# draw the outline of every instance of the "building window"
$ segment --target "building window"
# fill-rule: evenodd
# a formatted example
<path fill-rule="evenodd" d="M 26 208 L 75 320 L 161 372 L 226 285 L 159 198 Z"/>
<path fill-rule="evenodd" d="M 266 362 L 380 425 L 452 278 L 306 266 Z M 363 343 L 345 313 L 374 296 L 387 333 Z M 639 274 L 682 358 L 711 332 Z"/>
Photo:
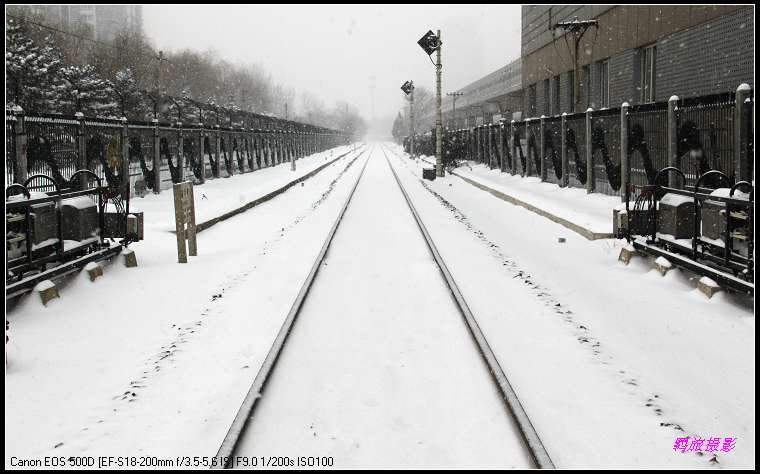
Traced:
<path fill-rule="evenodd" d="M 609 60 L 604 60 L 599 62 L 598 67 L 598 81 L 600 104 L 600 108 L 609 108 Z"/>
<path fill-rule="evenodd" d="M 551 115 L 560 115 L 560 76 L 558 75 L 553 78 L 553 81 L 551 97 Z"/>
<path fill-rule="evenodd" d="M 655 69 L 656 59 L 656 49 L 655 44 L 641 49 L 641 99 L 643 103 L 654 102 L 655 100 L 655 81 L 656 73 Z"/>
<path fill-rule="evenodd" d="M 529 97 L 528 95 L 529 101 L 529 108 L 528 113 L 529 117 L 535 117 L 537 112 L 536 84 L 531 84 L 528 91 Z"/>
<path fill-rule="evenodd" d="M 548 78 L 543 81 L 543 114 L 547 116 L 551 114 L 550 105 L 550 79 Z"/>

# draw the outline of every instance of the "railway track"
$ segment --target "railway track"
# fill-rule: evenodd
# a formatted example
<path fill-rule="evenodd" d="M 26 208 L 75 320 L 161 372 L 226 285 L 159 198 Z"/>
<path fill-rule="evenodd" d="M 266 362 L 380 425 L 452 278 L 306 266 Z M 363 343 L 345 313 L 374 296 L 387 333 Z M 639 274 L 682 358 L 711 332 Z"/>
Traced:
<path fill-rule="evenodd" d="M 457 311 L 461 316 L 498 392 L 499 396 L 514 422 L 520 437 L 519 441 L 513 441 L 525 450 L 534 467 L 543 468 L 554 468 L 553 464 L 540 439 L 478 325 L 463 296 L 436 247 L 431 237 L 391 163 L 381 144 L 380 149 L 429 251 L 435 261 L 446 288 L 440 290 L 441 295 L 450 294 Z M 364 164 L 323 244 L 321 249 L 289 312 L 223 441 L 217 453 L 218 464 L 227 468 L 234 467 L 237 456 L 244 455 L 247 448 L 241 448 L 241 444 L 249 445 L 250 441 L 240 443 L 253 426 L 253 418 L 267 385 L 279 361 L 297 320 L 302 310 L 319 271 L 325 262 L 325 257 L 371 159 L 372 151 Z"/>

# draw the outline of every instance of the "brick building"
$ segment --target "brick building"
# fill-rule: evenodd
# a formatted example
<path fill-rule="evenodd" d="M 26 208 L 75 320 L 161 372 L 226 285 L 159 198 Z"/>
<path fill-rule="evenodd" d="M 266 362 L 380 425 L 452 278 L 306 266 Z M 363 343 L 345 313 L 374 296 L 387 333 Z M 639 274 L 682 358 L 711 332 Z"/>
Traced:
<path fill-rule="evenodd" d="M 562 30 L 550 28 L 559 21 L 595 19 L 599 22 L 598 29 L 590 28 L 583 37 L 579 50 L 580 110 L 619 106 L 624 101 L 634 104 L 666 100 L 674 94 L 682 98 L 732 91 L 743 82 L 754 86 L 754 6 L 714 5 L 635 6 L 629 5 L 522 6 L 522 46 L 521 51 L 524 116 L 554 115 L 571 111 L 574 102 L 573 41 Z"/>

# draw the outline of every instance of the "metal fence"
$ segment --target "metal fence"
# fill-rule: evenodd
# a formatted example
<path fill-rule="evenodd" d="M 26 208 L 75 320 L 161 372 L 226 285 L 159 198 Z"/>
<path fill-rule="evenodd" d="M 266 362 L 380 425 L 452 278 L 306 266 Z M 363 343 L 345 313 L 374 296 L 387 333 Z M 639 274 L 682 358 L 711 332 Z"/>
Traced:
<path fill-rule="evenodd" d="M 6 185 L 26 182 L 29 190 L 46 192 L 71 186 L 71 177 L 77 170 L 86 169 L 92 171 L 106 184 L 119 187 L 128 175 L 130 194 L 142 194 L 149 191 L 158 193 L 187 178 L 196 182 L 248 172 L 315 153 L 347 142 L 347 136 L 343 133 L 318 127 L 273 119 L 266 123 L 266 130 L 240 127 L 228 128 L 200 124 L 184 127 L 179 123 L 147 122 L 88 118 L 81 116 L 67 116 L 51 114 L 28 116 L 19 111 L 6 110 Z"/>
<path fill-rule="evenodd" d="M 526 176 L 541 176 L 542 180 L 564 186 L 584 188 L 588 191 L 624 197 L 626 183 L 637 185 L 652 184 L 659 170 L 671 166 L 681 170 L 686 178 L 679 186 L 693 186 L 697 177 L 710 170 L 722 171 L 733 182 L 754 180 L 753 143 L 754 99 L 750 87 L 744 83 L 736 92 L 680 100 L 674 96 L 669 101 L 630 106 L 626 104 L 616 108 L 515 121 L 495 128 L 493 124 L 446 132 L 454 136 L 457 149 L 454 154 L 458 160 L 470 159 L 491 165 L 511 174 Z M 503 130 L 500 144 L 498 130 Z"/>
<path fill-rule="evenodd" d="M 591 157 L 593 165 L 593 188 L 598 192 L 610 195 L 618 195 L 621 191 L 621 165 L 620 142 L 621 135 L 620 118 L 620 110 L 608 109 L 592 114 L 591 119 Z"/>
<path fill-rule="evenodd" d="M 543 160 L 544 164 L 544 180 L 552 183 L 559 184 L 562 182 L 562 163 L 561 159 L 562 151 L 562 122 L 561 117 L 557 116 L 548 118 L 544 120 L 544 142 L 543 146 L 544 152 Z"/>

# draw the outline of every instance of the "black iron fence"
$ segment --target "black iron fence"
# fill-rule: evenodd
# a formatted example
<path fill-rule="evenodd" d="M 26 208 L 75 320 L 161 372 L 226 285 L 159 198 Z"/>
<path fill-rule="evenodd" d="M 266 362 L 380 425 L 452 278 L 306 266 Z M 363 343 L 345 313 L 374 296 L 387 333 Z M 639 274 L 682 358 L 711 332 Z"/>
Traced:
<path fill-rule="evenodd" d="M 588 191 L 624 197 L 626 183 L 637 185 L 652 184 L 658 171 L 671 165 L 684 172 L 679 186 L 693 186 L 697 178 L 711 170 L 720 171 L 733 182 L 754 180 L 753 141 L 754 100 L 751 88 L 745 84 L 739 87 L 736 92 L 685 99 L 673 96 L 670 101 L 621 107 L 554 116 L 483 125 L 459 130 L 446 130 L 444 134 L 444 156 L 456 161 L 474 160 L 509 173 L 524 176 L 540 176 L 542 180 L 564 186 L 584 188 Z M 426 133 L 415 138 L 417 153 L 433 155 L 435 146 L 434 134 Z M 408 150 L 409 137 L 405 141 Z"/>
<path fill-rule="evenodd" d="M 299 123 L 254 115 L 225 127 L 200 123 L 188 126 L 181 123 L 149 122 L 87 118 L 81 115 L 69 116 L 51 114 L 28 116 L 18 109 L 6 111 L 6 187 L 13 183 L 27 183 L 28 190 L 46 192 L 69 187 L 71 176 L 78 170 L 89 170 L 110 186 L 120 186 L 128 182 L 129 194 L 158 193 L 175 183 L 189 179 L 199 184 L 209 179 L 244 173 L 303 157 L 347 142 L 348 137 L 341 132 Z M 246 125 L 261 125 L 268 128 L 253 128 Z"/>

